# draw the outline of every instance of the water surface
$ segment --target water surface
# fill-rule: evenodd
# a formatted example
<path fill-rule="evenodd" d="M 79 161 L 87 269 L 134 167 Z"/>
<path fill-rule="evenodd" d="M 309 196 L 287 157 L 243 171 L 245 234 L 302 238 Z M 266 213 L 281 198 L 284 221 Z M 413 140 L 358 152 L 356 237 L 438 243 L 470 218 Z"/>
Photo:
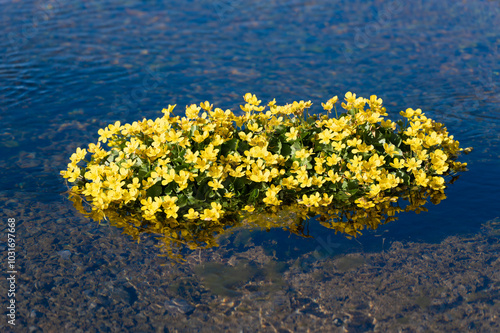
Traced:
<path fill-rule="evenodd" d="M 485 318 L 466 322 L 474 329 L 494 331 L 498 324 L 498 261 L 480 258 L 479 252 L 494 254 L 499 238 L 483 224 L 498 217 L 500 93 L 500 1 L 323 1 L 71 1 L 0 1 L 0 121 L 0 196 L 3 220 L 14 217 L 18 222 L 18 320 L 18 330 L 125 331 L 138 327 L 145 332 L 167 327 L 183 330 L 225 329 L 231 331 L 316 330 L 326 327 L 364 331 L 387 326 L 416 330 L 425 317 L 431 330 L 453 330 L 453 320 L 468 306 L 474 319 L 484 304 Z M 474 153 L 463 157 L 471 169 L 446 191 L 448 198 L 437 206 L 428 205 L 429 213 L 402 215 L 399 220 L 350 241 L 310 221 L 310 233 L 314 238 L 301 238 L 281 230 L 257 231 L 240 230 L 222 239 L 220 248 L 188 255 L 188 265 L 170 267 L 166 258 L 159 258 L 154 236 L 136 244 L 118 230 L 83 219 L 63 196 L 67 188 L 59 175 L 75 148 L 97 140 L 97 130 L 116 120 L 125 122 L 161 116 L 160 110 L 170 104 L 182 106 L 207 100 L 224 109 L 230 108 L 238 114 L 244 93 L 253 92 L 265 103 L 275 97 L 279 104 L 304 99 L 313 101 L 313 112 L 321 112 L 321 102 L 349 91 L 365 97 L 375 94 L 383 99 L 390 117 L 407 108 L 420 108 L 430 117 L 444 123 L 463 147 L 474 146 Z M 401 286 L 384 289 L 373 280 L 394 280 L 416 271 L 418 283 L 399 278 Z M 349 286 L 328 282 L 361 274 L 374 279 Z M 458 250 L 467 252 L 468 268 L 445 260 Z M 404 306 L 391 308 L 392 296 L 406 300 Z M 324 286 L 336 290 L 336 296 L 324 295 Z M 446 277 L 445 270 L 455 269 L 456 279 Z M 423 268 L 432 267 L 440 273 L 434 276 Z M 390 258 L 381 251 L 389 251 L 399 259 Z M 360 293 L 344 294 L 350 287 Z M 4 292 L 1 304 L 8 301 Z M 427 265 L 424 256 L 433 259 Z"/>

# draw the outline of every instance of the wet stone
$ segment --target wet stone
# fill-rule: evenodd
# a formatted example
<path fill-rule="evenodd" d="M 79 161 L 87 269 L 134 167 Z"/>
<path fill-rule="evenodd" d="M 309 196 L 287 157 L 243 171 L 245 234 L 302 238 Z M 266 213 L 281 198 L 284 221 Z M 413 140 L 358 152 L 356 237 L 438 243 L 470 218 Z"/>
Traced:
<path fill-rule="evenodd" d="M 93 293 L 93 291 L 89 289 L 88 289 L 84 291 L 83 290 L 83 294 L 89 297 L 92 297 Z"/>
<path fill-rule="evenodd" d="M 59 255 L 62 259 L 67 260 L 70 258 L 71 254 L 72 253 L 68 250 L 61 250 L 63 251 L 58 251 L 57 254 L 59 254 Z"/>
<path fill-rule="evenodd" d="M 338 327 L 339 327 L 343 325 L 343 323 L 342 319 L 338 318 L 336 318 L 333 320 L 333 324 Z"/>
<path fill-rule="evenodd" d="M 130 287 L 127 287 L 121 286 L 116 288 L 111 292 L 111 296 L 114 300 L 122 302 L 126 304 L 132 305 L 137 299 L 137 295 L 134 289 Z"/>
<path fill-rule="evenodd" d="M 165 308 L 169 311 L 174 311 L 187 315 L 191 313 L 196 309 L 186 301 L 182 299 L 177 298 L 173 298 L 171 299 L 167 299 L 164 304 Z"/>
<path fill-rule="evenodd" d="M 30 318 L 34 318 L 41 317 L 42 315 L 42 313 L 41 313 L 36 310 L 32 310 L 30 313 Z"/>

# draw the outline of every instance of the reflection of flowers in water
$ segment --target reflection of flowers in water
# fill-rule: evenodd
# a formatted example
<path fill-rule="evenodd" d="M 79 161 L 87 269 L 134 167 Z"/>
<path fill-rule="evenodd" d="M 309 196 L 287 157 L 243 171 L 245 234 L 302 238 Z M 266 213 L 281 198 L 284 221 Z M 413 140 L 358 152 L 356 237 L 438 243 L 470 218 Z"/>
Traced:
<path fill-rule="evenodd" d="M 311 237 L 307 231 L 307 223 L 310 218 L 316 217 L 320 224 L 325 227 L 344 234 L 349 238 L 362 234 L 363 229 L 375 229 L 380 225 L 397 220 L 396 213 L 413 211 L 417 214 L 428 210 L 423 206 L 429 201 L 436 205 L 446 198 L 444 190 L 435 190 L 419 188 L 415 189 L 405 188 L 394 194 L 400 198 L 393 197 L 371 207 L 361 208 L 354 204 L 342 207 L 307 207 L 297 204 L 280 207 L 272 207 L 257 214 L 250 212 L 233 212 L 225 216 L 223 220 L 216 223 L 206 220 L 204 224 L 195 223 L 188 220 L 181 223 L 174 219 L 170 218 L 154 223 L 146 220 L 136 213 L 125 210 L 108 210 L 104 211 L 85 209 L 86 204 L 78 194 L 70 192 L 69 197 L 76 209 L 87 217 L 97 221 L 108 220 L 111 225 L 122 229 L 124 234 L 128 234 L 135 240 L 139 242 L 141 234 L 149 234 L 158 235 L 161 242 L 161 250 L 169 257 L 177 261 L 182 261 L 182 250 L 187 248 L 192 250 L 219 246 L 216 239 L 236 227 L 242 227 L 253 229 L 269 230 L 273 228 L 281 228 L 302 237 Z"/>

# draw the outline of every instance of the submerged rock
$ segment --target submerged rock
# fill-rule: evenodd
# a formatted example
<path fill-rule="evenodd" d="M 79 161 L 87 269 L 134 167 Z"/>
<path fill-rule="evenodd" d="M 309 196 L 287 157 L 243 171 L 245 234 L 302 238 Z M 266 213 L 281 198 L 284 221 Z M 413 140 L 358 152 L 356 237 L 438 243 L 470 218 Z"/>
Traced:
<path fill-rule="evenodd" d="M 171 299 L 167 299 L 164 304 L 165 308 L 170 312 L 177 312 L 188 315 L 194 311 L 196 307 L 194 307 L 186 301 L 182 299 L 178 298 L 173 298 Z"/>
<path fill-rule="evenodd" d="M 70 258 L 71 254 L 72 253 L 68 250 L 61 250 L 63 251 L 58 251 L 57 254 L 59 254 L 62 259 L 67 260 Z"/>

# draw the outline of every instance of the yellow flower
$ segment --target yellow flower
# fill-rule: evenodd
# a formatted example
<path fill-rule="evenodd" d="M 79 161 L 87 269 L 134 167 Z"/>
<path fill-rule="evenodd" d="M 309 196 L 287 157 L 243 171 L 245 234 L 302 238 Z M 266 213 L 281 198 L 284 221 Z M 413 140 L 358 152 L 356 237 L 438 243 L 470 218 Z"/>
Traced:
<path fill-rule="evenodd" d="M 70 166 L 67 171 L 61 171 L 61 175 L 65 178 L 67 178 L 69 182 L 75 182 L 78 177 L 79 177 L 81 173 L 81 169 L 75 165 Z"/>
<path fill-rule="evenodd" d="M 236 169 L 229 168 L 229 175 L 236 178 L 239 178 L 245 175 L 245 172 L 243 170 L 243 166 L 239 165 Z"/>
<path fill-rule="evenodd" d="M 277 198 L 276 199 L 277 192 L 278 194 L 281 189 L 281 186 L 270 185 L 272 186 L 268 188 L 266 192 L 266 196 L 263 200 L 263 202 L 269 205 L 280 205 L 282 201 Z"/>
<path fill-rule="evenodd" d="M 213 164 L 208 170 L 208 171 L 207 175 L 212 178 L 217 179 L 221 178 L 223 176 L 224 168 L 223 166 L 215 164 Z"/>
<path fill-rule="evenodd" d="M 408 172 L 415 171 L 419 168 L 422 162 L 421 160 L 417 160 L 414 158 L 409 159 L 411 160 L 406 161 L 405 165 L 407 168 L 407 170 Z"/>
<path fill-rule="evenodd" d="M 354 155 L 352 160 L 350 162 L 352 163 L 348 164 L 354 166 L 352 167 L 356 167 L 360 166 L 361 162 L 363 158 L 362 156 L 358 155 Z"/>
<path fill-rule="evenodd" d="M 71 162 L 76 165 L 78 163 L 85 158 L 87 152 L 86 149 L 82 149 L 78 147 L 75 154 L 74 152 L 70 158 Z"/>
<path fill-rule="evenodd" d="M 269 170 L 267 168 L 263 171 L 255 167 L 256 164 L 254 162 L 253 166 L 254 166 L 251 171 L 247 170 L 246 174 L 249 179 L 255 182 L 267 182 L 271 174 Z"/>
<path fill-rule="evenodd" d="M 328 103 L 332 104 L 336 104 L 338 100 L 338 96 L 336 96 L 332 97 L 329 101 L 328 99 Z"/>
<path fill-rule="evenodd" d="M 328 173 L 328 177 L 325 178 L 327 179 L 325 180 L 330 181 L 335 184 L 335 183 L 339 182 L 342 179 L 340 175 L 332 170 L 329 170 Z"/>
<path fill-rule="evenodd" d="M 194 220 L 198 218 L 199 217 L 199 213 L 197 212 L 192 208 L 190 208 L 187 215 L 186 213 L 184 216 L 185 217 L 189 219 Z"/>
<path fill-rule="evenodd" d="M 383 190 L 390 189 L 398 186 L 398 185 L 401 181 L 401 179 L 393 174 L 387 174 L 389 175 L 384 175 L 379 178 L 379 185 L 382 191 Z"/>
<path fill-rule="evenodd" d="M 148 199 L 142 199 L 141 202 L 142 206 L 141 208 L 144 212 L 144 218 L 149 219 L 153 218 L 156 213 L 160 211 L 160 208 L 162 204 L 162 199 L 159 197 L 155 197 L 154 200 L 150 197 L 146 198 Z"/>
<path fill-rule="evenodd" d="M 323 197 L 320 202 L 320 203 L 322 206 L 326 206 L 330 205 L 333 199 L 333 195 L 329 196 L 328 195 L 327 193 L 323 193 Z"/>
<path fill-rule="evenodd" d="M 216 135 L 212 138 L 211 144 L 215 146 L 219 146 L 223 144 L 224 143 L 224 139 L 219 135 L 218 134 Z"/>
<path fill-rule="evenodd" d="M 358 207 L 365 209 L 371 208 L 375 206 L 375 205 L 376 204 L 371 201 L 367 201 L 366 198 L 363 197 L 356 200 L 355 201 Z"/>
<path fill-rule="evenodd" d="M 449 166 L 449 164 L 443 162 L 442 164 L 438 165 L 433 165 L 433 166 L 435 169 L 437 174 L 442 174 L 448 170 Z"/>
<path fill-rule="evenodd" d="M 180 208 L 176 205 L 172 205 L 174 206 L 169 206 L 168 208 L 164 208 L 164 212 L 165 212 L 167 218 L 171 217 L 173 218 L 177 218 L 178 216 L 177 212 L 179 209 Z"/>
<path fill-rule="evenodd" d="M 282 180 L 281 185 L 289 189 L 293 189 L 297 187 L 298 185 L 298 181 L 292 176 L 288 176 L 290 177 L 284 178 Z"/>
<path fill-rule="evenodd" d="M 162 204 L 164 208 L 173 207 L 175 206 L 175 202 L 179 199 L 178 198 L 174 196 L 170 197 L 171 196 L 167 195 L 163 197 L 163 201 Z"/>
<path fill-rule="evenodd" d="M 253 132 L 259 132 L 263 129 L 258 124 L 254 122 L 255 123 L 248 124 L 248 129 Z"/>
<path fill-rule="evenodd" d="M 128 184 L 127 187 L 128 187 L 130 191 L 135 191 L 139 190 L 139 189 L 141 185 L 139 182 L 139 178 L 135 177 L 134 177 L 131 184 Z"/>
<path fill-rule="evenodd" d="M 397 123 L 393 122 L 389 119 L 387 120 L 382 120 L 381 122 L 381 126 L 385 128 L 392 128 L 390 129 L 395 130 L 397 125 L 395 124 Z"/>
<path fill-rule="evenodd" d="M 212 209 L 204 209 L 204 212 L 200 215 L 200 219 L 208 221 L 212 220 L 217 221 L 221 216 L 223 212 L 222 207 L 219 203 L 213 202 L 211 203 Z"/>
<path fill-rule="evenodd" d="M 213 181 L 209 181 L 208 184 L 211 187 L 215 190 L 224 188 L 224 187 L 218 179 L 214 179 Z"/>
<path fill-rule="evenodd" d="M 443 177 L 435 176 L 430 180 L 429 186 L 433 189 L 436 190 L 440 190 L 445 188 L 444 184 L 445 182 L 444 178 Z"/>
<path fill-rule="evenodd" d="M 115 134 L 119 133 L 121 129 L 120 122 L 121 121 L 116 121 L 115 124 L 110 124 L 108 127 L 109 131 L 113 134 Z"/>
<path fill-rule="evenodd" d="M 166 135 L 166 141 L 174 144 L 183 141 L 182 135 L 182 131 L 180 131 L 170 130 Z"/>
<path fill-rule="evenodd" d="M 322 177 L 324 176 L 318 176 L 320 177 L 314 176 L 311 179 L 311 183 L 314 187 L 315 186 L 321 187 L 325 181 L 327 180 Z"/>
<path fill-rule="evenodd" d="M 330 155 L 332 156 L 327 157 L 327 165 L 329 166 L 333 166 L 338 164 L 342 159 L 338 156 L 335 154 Z"/>
<path fill-rule="evenodd" d="M 245 132 L 242 131 L 238 133 L 238 135 L 241 140 L 248 141 L 248 142 L 251 141 L 253 134 L 253 132 L 249 132 L 247 135 Z"/>
<path fill-rule="evenodd" d="M 321 132 L 318 136 L 318 137 L 320 140 L 321 138 L 320 143 L 325 144 L 329 144 L 329 142 L 333 139 L 334 135 L 332 131 L 329 129 L 325 129 L 325 130 Z"/>
<path fill-rule="evenodd" d="M 323 174 L 326 170 L 323 166 L 322 164 L 316 164 L 314 167 L 315 172 L 319 174 Z"/>
<path fill-rule="evenodd" d="M 297 128 L 293 127 L 291 127 L 290 130 L 290 132 L 284 134 L 286 135 L 287 141 L 292 141 L 296 140 L 298 136 L 298 132 Z"/>
<path fill-rule="evenodd" d="M 152 186 L 157 182 L 155 178 L 150 177 L 146 180 L 143 179 L 142 182 L 143 189 L 146 190 L 150 188 Z"/>
<path fill-rule="evenodd" d="M 435 132 L 432 132 L 431 134 L 425 137 L 424 141 L 424 145 L 427 149 L 428 148 L 431 146 L 437 145 L 441 144 L 443 140 L 441 136 L 437 136 L 439 135 Z"/>
<path fill-rule="evenodd" d="M 258 100 L 255 94 L 252 95 L 251 93 L 246 93 L 244 96 L 244 98 L 245 102 L 246 102 L 253 105 L 258 106 L 261 102 L 262 101 Z"/>
<path fill-rule="evenodd" d="M 413 109 L 409 108 L 408 109 L 407 107 L 406 112 L 402 111 L 399 113 L 404 117 L 409 118 L 414 117 L 412 116 L 416 113 L 415 112 Z"/>
<path fill-rule="evenodd" d="M 308 207 L 312 206 L 319 207 L 320 201 L 321 201 L 321 197 L 319 193 L 317 191 L 315 194 L 311 194 L 308 198 L 308 196 L 304 194 L 300 203 Z"/>
<path fill-rule="evenodd" d="M 197 158 L 196 163 L 194 166 L 195 168 L 200 170 L 202 172 L 208 169 L 210 166 L 206 160 L 201 158 Z"/>
<path fill-rule="evenodd" d="M 347 146 L 343 143 L 339 141 L 340 142 L 332 142 L 332 144 L 331 144 L 334 150 L 339 151 L 340 151 L 346 147 Z"/>
<path fill-rule="evenodd" d="M 253 212 L 255 209 L 256 208 L 252 205 L 247 205 L 242 209 L 249 212 Z"/>
<path fill-rule="evenodd" d="M 209 132 L 205 131 L 204 131 L 202 135 L 198 130 L 195 130 L 192 138 L 195 142 L 200 143 L 204 141 L 209 135 Z"/>
<path fill-rule="evenodd" d="M 201 159 L 208 161 L 216 161 L 218 152 L 219 152 L 219 149 L 214 149 L 214 146 L 211 144 L 209 144 L 201 153 L 200 155 Z"/>
<path fill-rule="evenodd" d="M 380 193 L 381 189 L 380 185 L 376 184 L 372 184 L 370 187 L 369 197 L 374 197 L 378 195 Z"/>
<path fill-rule="evenodd" d="M 193 181 L 194 179 L 192 175 L 189 171 L 181 170 L 180 170 L 179 174 L 175 175 L 174 177 L 174 181 L 178 184 L 179 188 L 178 190 L 181 191 L 186 188 L 188 187 L 187 181 L 191 178 Z"/>
<path fill-rule="evenodd" d="M 395 167 L 393 168 L 399 169 L 403 168 L 405 166 L 405 162 L 404 159 L 401 159 L 395 158 L 393 162 L 389 164 L 391 165 L 389 166 Z"/>
<path fill-rule="evenodd" d="M 347 145 L 353 147 L 355 147 L 361 144 L 362 144 L 362 140 L 361 139 L 353 138 L 354 139 L 347 140 Z"/>
<path fill-rule="evenodd" d="M 206 111 L 210 111 L 212 109 L 213 105 L 212 105 L 207 101 L 203 102 L 205 103 L 200 103 L 200 107 Z"/>
<path fill-rule="evenodd" d="M 194 153 L 189 149 L 188 149 L 184 157 L 186 162 L 192 164 L 196 163 L 198 155 L 199 155 L 199 151 L 197 151 Z"/>
<path fill-rule="evenodd" d="M 113 133 L 107 128 L 103 129 L 99 129 L 98 132 L 98 133 L 100 136 L 98 140 L 99 141 L 103 141 L 101 142 L 106 143 L 108 139 L 110 139 L 113 135 Z"/>
<path fill-rule="evenodd" d="M 418 186 L 420 186 L 427 187 L 429 183 L 429 179 L 428 179 L 426 174 L 424 170 L 420 170 L 414 173 L 415 177 L 415 181 Z"/>
<path fill-rule="evenodd" d="M 344 109 L 349 110 L 351 105 L 355 102 L 356 98 L 356 94 L 352 94 L 351 92 L 347 92 L 345 95 L 345 100 L 347 103 L 347 104 L 343 102 L 342 101 L 341 105 Z"/>
<path fill-rule="evenodd" d="M 168 108 L 163 108 L 162 110 L 162 114 L 163 112 L 165 117 L 169 117 L 170 115 L 171 112 L 172 114 L 174 107 L 175 109 L 176 105 L 169 105 Z"/>
<path fill-rule="evenodd" d="M 387 154 L 391 157 L 392 157 L 396 154 L 400 155 L 399 154 L 396 150 L 396 147 L 392 144 L 383 143 L 385 144 L 383 146 L 386 153 Z"/>
<path fill-rule="evenodd" d="M 123 178 L 126 178 L 131 172 L 132 171 L 126 168 L 120 168 L 119 173 Z"/>
<path fill-rule="evenodd" d="M 169 169 L 165 167 L 162 167 L 158 175 L 162 178 L 163 178 L 162 183 L 163 187 L 164 186 L 175 180 L 176 174 L 174 169 L 167 170 Z M 156 176 L 156 173 L 152 171 L 151 176 L 152 177 Z"/>
<path fill-rule="evenodd" d="M 440 164 L 445 161 L 447 160 L 447 155 L 441 150 L 437 150 L 430 154 L 432 164 Z"/>
<path fill-rule="evenodd" d="M 321 103 L 321 104 L 324 109 L 324 110 L 329 111 L 334 107 L 332 103 L 327 102 L 325 105 L 325 103 Z"/>
<path fill-rule="evenodd" d="M 303 148 L 299 151 L 296 151 L 295 154 L 295 158 L 302 159 L 307 158 L 313 154 L 313 148 L 309 149 L 309 151 Z"/>
<path fill-rule="evenodd" d="M 371 151 L 375 147 L 372 145 L 368 146 L 364 143 L 360 143 L 362 144 L 358 144 L 355 149 L 352 150 L 352 151 L 354 154 L 359 153 L 366 153 Z"/>

